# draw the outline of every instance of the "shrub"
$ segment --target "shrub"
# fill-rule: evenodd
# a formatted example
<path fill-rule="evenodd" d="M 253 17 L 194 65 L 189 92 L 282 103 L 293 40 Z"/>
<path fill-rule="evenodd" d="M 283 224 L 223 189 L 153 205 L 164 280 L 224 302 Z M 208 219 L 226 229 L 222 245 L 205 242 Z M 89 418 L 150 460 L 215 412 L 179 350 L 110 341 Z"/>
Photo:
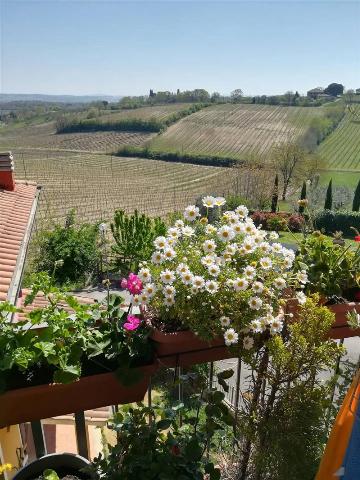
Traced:
<path fill-rule="evenodd" d="M 315 216 L 314 221 L 314 225 L 317 229 L 329 234 L 334 233 L 337 231 L 342 231 L 344 236 L 350 237 L 354 237 L 354 231 L 349 227 L 353 227 L 359 230 L 360 228 L 360 212 L 344 211 L 337 211 L 326 210 L 318 212 Z"/>
<path fill-rule="evenodd" d="M 71 211 L 68 215 L 64 226 L 56 224 L 53 230 L 42 232 L 39 242 L 39 251 L 36 260 L 35 270 L 38 272 L 44 271 L 52 275 L 55 282 L 60 285 L 69 284 L 84 284 L 87 276 L 93 276 L 97 270 L 99 258 L 99 251 L 97 246 L 98 232 L 98 226 L 90 224 L 76 224 L 74 211 Z"/>
<path fill-rule="evenodd" d="M 263 211 L 255 211 L 251 216 L 254 222 L 257 226 L 261 224 L 263 229 L 267 230 L 282 231 L 289 229 L 293 232 L 300 232 L 305 222 L 304 217 L 298 214 L 291 214 L 287 212 L 280 212 L 276 213 Z"/>
<path fill-rule="evenodd" d="M 166 233 L 166 227 L 163 221 L 159 218 L 152 219 L 143 214 L 139 214 L 136 209 L 133 215 L 128 215 L 122 210 L 117 210 L 114 216 L 114 220 L 111 224 L 111 230 L 116 244 L 111 247 L 116 256 L 115 265 L 117 270 L 124 274 L 129 272 L 138 270 L 140 261 L 147 261 L 150 257 L 154 247 L 153 242 L 155 238 Z"/>
<path fill-rule="evenodd" d="M 248 206 L 248 204 L 247 200 L 243 197 L 239 195 L 230 195 L 226 197 L 226 209 L 229 210 L 234 210 L 240 205 L 244 205 Z"/>

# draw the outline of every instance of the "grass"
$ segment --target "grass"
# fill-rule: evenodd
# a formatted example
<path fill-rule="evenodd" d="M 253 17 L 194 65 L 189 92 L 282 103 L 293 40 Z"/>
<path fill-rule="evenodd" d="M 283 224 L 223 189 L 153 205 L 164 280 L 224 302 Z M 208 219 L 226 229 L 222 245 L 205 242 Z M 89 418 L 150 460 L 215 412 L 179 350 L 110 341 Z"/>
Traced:
<path fill-rule="evenodd" d="M 279 238 L 280 242 L 295 246 L 299 244 L 303 238 L 303 234 L 302 233 L 284 232 L 279 232 Z M 350 246 L 354 247 L 354 248 L 358 246 L 358 243 L 351 239 L 345 239 L 345 242 L 346 246 Z M 329 238 L 334 238 L 330 236 L 329 236 Z"/>
<path fill-rule="evenodd" d="M 357 184 L 360 179 L 360 169 L 356 172 L 340 171 L 334 170 L 322 171 L 320 175 L 320 185 L 327 186 L 331 178 L 334 186 L 341 186 L 348 187 L 352 190 L 354 190 Z"/>
<path fill-rule="evenodd" d="M 360 105 L 356 105 L 354 108 L 359 116 L 355 116 L 349 112 L 346 113 L 343 119 L 333 133 L 328 136 L 320 145 L 318 149 L 319 155 L 323 158 L 326 165 L 329 170 L 335 170 L 356 172 L 360 172 Z"/>
<path fill-rule="evenodd" d="M 243 105 L 226 104 L 222 105 L 214 105 L 185 118 L 168 128 L 163 134 L 156 136 L 150 144 L 151 150 L 197 154 L 203 154 L 226 156 L 238 159 L 242 159 L 252 155 L 258 155 L 264 158 L 268 156 L 274 144 L 299 138 L 305 131 L 314 117 L 322 114 L 322 108 L 286 107 L 259 105 Z"/>

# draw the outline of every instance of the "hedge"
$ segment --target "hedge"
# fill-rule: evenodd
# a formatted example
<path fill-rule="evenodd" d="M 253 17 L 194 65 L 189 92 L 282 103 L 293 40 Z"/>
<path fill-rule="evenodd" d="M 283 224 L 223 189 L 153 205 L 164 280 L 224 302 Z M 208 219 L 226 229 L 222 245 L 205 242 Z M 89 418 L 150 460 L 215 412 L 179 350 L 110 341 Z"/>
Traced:
<path fill-rule="evenodd" d="M 293 232 L 301 232 L 305 221 L 303 216 L 295 213 L 281 212 L 276 213 L 264 211 L 256 211 L 251 214 L 251 218 L 258 227 L 261 223 L 263 229 L 267 230 L 284 231 L 288 229 Z"/>
<path fill-rule="evenodd" d="M 344 236 L 349 237 L 355 237 L 355 232 L 349 227 L 353 227 L 360 231 L 360 212 L 346 211 L 338 211 L 324 210 L 319 212 L 315 215 L 314 224 L 315 228 L 329 234 L 333 233 L 337 231 L 342 231 Z"/>

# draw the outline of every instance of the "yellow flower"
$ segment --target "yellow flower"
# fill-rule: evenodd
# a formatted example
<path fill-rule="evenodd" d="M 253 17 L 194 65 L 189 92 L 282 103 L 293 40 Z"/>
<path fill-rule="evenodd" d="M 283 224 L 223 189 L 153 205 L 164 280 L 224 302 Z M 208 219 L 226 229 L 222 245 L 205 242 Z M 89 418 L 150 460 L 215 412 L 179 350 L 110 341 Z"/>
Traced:
<path fill-rule="evenodd" d="M 0 465 L 0 474 L 3 474 L 5 472 L 10 471 L 14 468 L 12 464 L 8 463 Z"/>
<path fill-rule="evenodd" d="M 254 267 L 258 266 L 257 265 L 257 263 L 258 262 L 254 261 L 253 262 L 252 261 L 250 265 Z"/>
<path fill-rule="evenodd" d="M 208 219 L 206 217 L 202 217 L 200 220 L 201 223 L 205 225 L 208 223 Z"/>

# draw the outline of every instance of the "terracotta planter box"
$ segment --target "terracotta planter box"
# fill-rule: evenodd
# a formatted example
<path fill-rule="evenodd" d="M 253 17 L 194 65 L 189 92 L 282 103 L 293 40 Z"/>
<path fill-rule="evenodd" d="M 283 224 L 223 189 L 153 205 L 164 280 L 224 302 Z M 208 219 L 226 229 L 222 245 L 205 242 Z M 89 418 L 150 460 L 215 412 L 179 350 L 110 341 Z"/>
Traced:
<path fill-rule="evenodd" d="M 220 337 L 209 342 L 202 340 L 190 331 L 183 331 L 171 333 L 163 333 L 155 328 L 149 337 L 156 343 L 156 350 L 160 365 L 168 367 L 185 366 L 189 366 L 194 364 L 210 362 L 234 357 L 225 345 L 224 339 Z"/>
<path fill-rule="evenodd" d="M 149 385 L 150 377 L 158 368 L 158 362 L 151 365 L 138 368 L 143 372 L 143 376 L 137 384 L 127 387 L 122 385 L 113 373 L 107 373 L 84 377 L 77 381 L 69 384 L 54 384 L 29 387 L 9 391 L 0 395 L 0 427 L 32 421 L 107 406 L 142 401 Z"/>
<path fill-rule="evenodd" d="M 360 303 L 354 302 L 350 302 L 348 303 L 329 305 L 326 307 L 330 310 L 335 314 L 335 321 L 329 333 L 329 337 L 335 339 L 340 339 L 352 337 L 356 336 L 360 336 L 360 329 L 351 329 L 348 324 L 346 315 L 349 312 L 356 310 L 357 313 L 360 313 Z M 287 303 L 286 309 L 287 313 L 293 313 L 295 318 L 298 314 L 299 310 L 299 305 L 296 299 L 290 299 Z"/>

